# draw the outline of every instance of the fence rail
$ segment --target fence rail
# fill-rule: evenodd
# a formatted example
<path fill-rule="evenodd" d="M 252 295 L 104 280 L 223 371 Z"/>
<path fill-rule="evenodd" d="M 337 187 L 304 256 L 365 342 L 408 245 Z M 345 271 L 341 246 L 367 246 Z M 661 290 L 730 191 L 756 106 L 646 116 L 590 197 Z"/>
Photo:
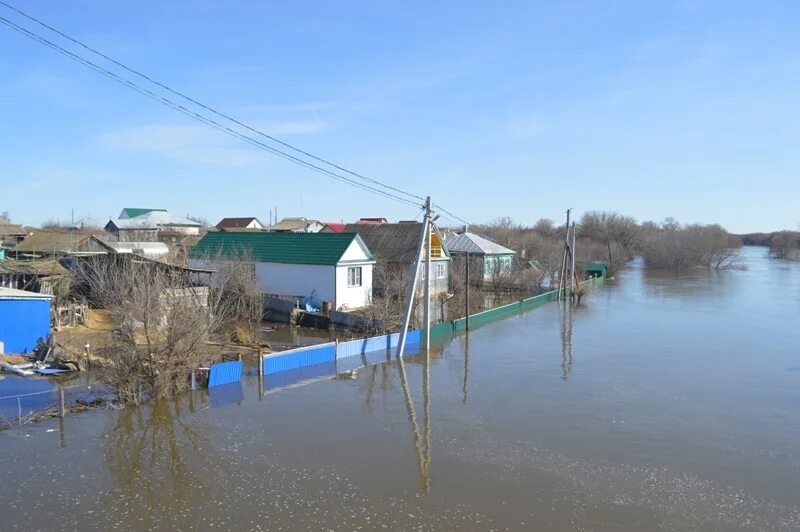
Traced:
<path fill-rule="evenodd" d="M 0 398 L 0 429 L 16 425 L 22 425 L 34 419 L 50 414 L 57 414 L 68 411 L 74 407 L 88 404 L 98 399 L 107 399 L 109 395 L 109 390 L 106 386 L 99 384 L 83 384 L 68 386 L 58 386 L 48 380 L 39 379 L 35 380 L 20 380 L 20 393 L 13 393 L 13 387 L 4 391 Z"/>

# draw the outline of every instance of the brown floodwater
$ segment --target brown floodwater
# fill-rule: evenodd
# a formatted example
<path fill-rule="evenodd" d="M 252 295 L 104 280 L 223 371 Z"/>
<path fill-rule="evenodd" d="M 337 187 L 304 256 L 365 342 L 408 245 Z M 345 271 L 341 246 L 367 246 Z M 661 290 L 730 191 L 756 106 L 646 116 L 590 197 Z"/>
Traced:
<path fill-rule="evenodd" d="M 800 530 L 800 264 L 768 259 L 762 247 L 744 250 L 745 270 L 722 272 L 654 273 L 634 264 L 571 312 L 552 302 L 522 315 L 488 324 L 401 364 L 394 361 L 363 368 L 348 378 L 326 379 L 261 393 L 257 375 L 216 395 L 201 391 L 152 408 L 94 411 L 0 433 L 0 530 L 216 530 L 677 530 Z"/>

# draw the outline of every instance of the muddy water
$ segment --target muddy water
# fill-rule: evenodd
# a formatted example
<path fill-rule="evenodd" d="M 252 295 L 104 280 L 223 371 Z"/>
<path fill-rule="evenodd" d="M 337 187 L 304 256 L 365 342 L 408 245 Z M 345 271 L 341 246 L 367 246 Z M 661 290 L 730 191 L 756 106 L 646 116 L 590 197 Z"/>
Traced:
<path fill-rule="evenodd" d="M 424 357 L 362 369 L 354 378 L 322 381 L 261 395 L 257 377 L 213 397 L 200 392 L 152 409 L 93 412 L 66 419 L 62 432 L 57 421 L 0 433 L 0 530 L 70 529 L 401 530 L 799 530 L 800 526 L 800 336 L 800 265 L 767 260 L 762 249 L 746 249 L 747 270 L 721 273 L 655 274 L 634 266 L 571 313 L 552 303 L 520 316 L 487 325 L 436 349 L 427 365 Z"/>

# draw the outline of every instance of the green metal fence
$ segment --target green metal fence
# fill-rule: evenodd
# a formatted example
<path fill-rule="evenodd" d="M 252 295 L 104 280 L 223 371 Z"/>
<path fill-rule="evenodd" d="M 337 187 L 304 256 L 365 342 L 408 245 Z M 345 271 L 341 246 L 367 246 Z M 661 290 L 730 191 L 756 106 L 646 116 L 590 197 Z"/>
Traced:
<path fill-rule="evenodd" d="M 558 296 L 558 289 L 499 307 L 470 315 L 469 320 L 471 328 L 499 319 L 518 314 L 549 302 L 557 300 Z M 455 320 L 439 323 L 431 327 L 431 339 L 438 337 L 455 334 L 466 330 L 467 318 L 460 318 Z M 582 281 L 579 285 L 594 288 L 602 286 L 605 282 L 605 276 Z M 570 295 L 568 288 L 565 295 Z"/>

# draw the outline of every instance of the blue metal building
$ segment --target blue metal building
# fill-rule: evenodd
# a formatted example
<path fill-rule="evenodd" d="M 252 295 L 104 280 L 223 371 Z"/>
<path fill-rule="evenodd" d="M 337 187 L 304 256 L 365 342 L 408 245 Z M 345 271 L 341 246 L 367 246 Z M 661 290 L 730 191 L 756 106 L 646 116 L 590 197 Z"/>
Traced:
<path fill-rule="evenodd" d="M 4 345 L 4 353 L 26 354 L 33 352 L 38 338 L 47 339 L 51 333 L 51 296 L 20 290 L 0 287 L 0 340 Z"/>

